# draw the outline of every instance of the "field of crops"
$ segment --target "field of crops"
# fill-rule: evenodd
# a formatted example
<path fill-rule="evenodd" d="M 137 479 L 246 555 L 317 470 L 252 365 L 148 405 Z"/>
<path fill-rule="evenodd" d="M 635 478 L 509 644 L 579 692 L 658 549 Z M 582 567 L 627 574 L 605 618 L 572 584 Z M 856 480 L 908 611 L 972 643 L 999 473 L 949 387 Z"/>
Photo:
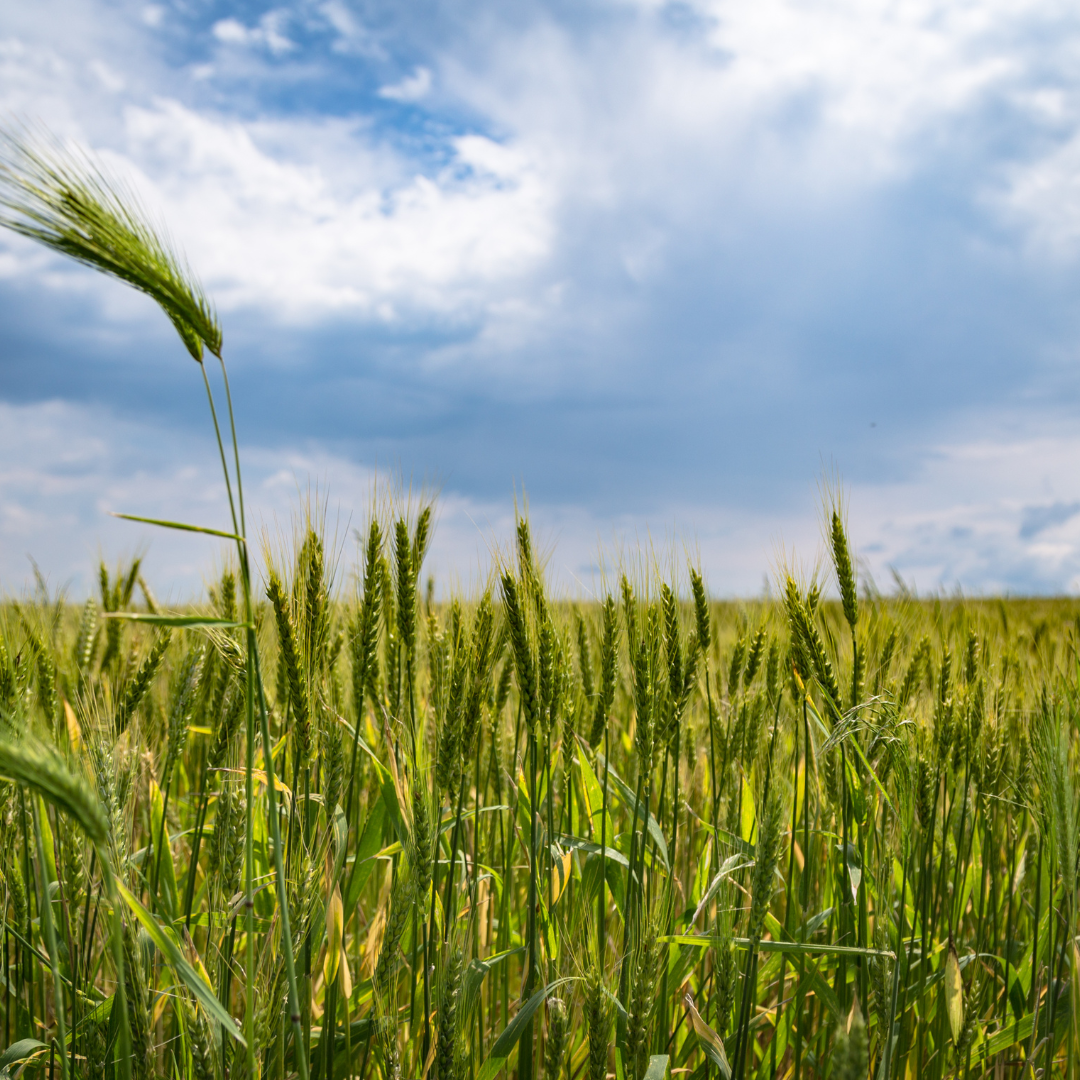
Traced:
<path fill-rule="evenodd" d="M 0 1074 L 59 1077 L 482 1080 L 644 1080 L 771 1077 L 1071 1076 L 1080 1053 L 1080 1017 L 1070 999 L 1078 972 L 1078 603 L 880 597 L 858 584 L 839 501 L 826 506 L 827 574 L 779 573 L 774 600 L 716 604 L 695 565 L 674 554 L 630 553 L 588 603 L 551 594 L 524 517 L 484 592 L 435 602 L 424 571 L 432 508 L 390 503 L 365 523 L 353 565 L 304 517 L 289 550 L 270 552 L 265 575 L 250 558 L 238 444 L 217 316 L 181 259 L 88 158 L 7 136 L 0 159 L 0 223 L 135 287 L 155 300 L 174 324 L 205 385 L 230 508 L 231 527 L 152 522 L 228 540 L 231 563 L 201 605 L 162 612 L 136 564 L 101 569 L 99 596 L 77 609 L 47 592 L 0 604 Z"/>
<path fill-rule="evenodd" d="M 692 566 L 684 582 L 628 573 L 598 602 L 576 604 L 549 596 L 523 520 L 516 551 L 485 595 L 435 604 L 421 595 L 429 513 L 369 522 L 356 571 L 339 565 L 332 591 L 326 549 L 311 529 L 271 574 L 253 614 L 260 657 L 252 711 L 235 571 L 223 574 L 193 627 L 160 627 L 114 617 L 157 610 L 136 564 L 101 574 L 101 595 L 80 610 L 45 596 L 4 607 L 0 683 L 4 902 L 2 1032 L 9 1054 L 72 1076 L 110 1076 L 128 1050 L 132 1076 L 396 1076 L 432 1078 L 662 1076 L 940 1076 L 1065 1069 L 1077 1046 L 1069 991 L 1076 974 L 1076 603 L 857 597 L 839 517 L 832 538 L 842 604 L 787 579 L 782 600 L 712 604 Z M 276 797 L 268 797 L 266 745 L 271 747 Z M 283 874 L 289 922 L 279 904 L 277 874 Z M 295 962 L 296 999 L 290 1006 L 288 960 Z"/>

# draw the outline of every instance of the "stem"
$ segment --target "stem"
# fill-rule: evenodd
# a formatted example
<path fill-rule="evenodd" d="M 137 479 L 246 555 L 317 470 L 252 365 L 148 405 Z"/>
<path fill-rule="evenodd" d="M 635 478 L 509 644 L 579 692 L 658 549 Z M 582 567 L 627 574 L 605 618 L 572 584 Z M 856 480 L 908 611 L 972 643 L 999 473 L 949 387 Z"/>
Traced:
<path fill-rule="evenodd" d="M 123 928 L 120 898 L 108 860 L 103 851 L 101 857 L 103 882 L 105 886 L 105 891 L 110 901 L 112 912 L 111 940 L 114 964 L 117 972 L 117 985 L 115 991 L 115 1002 L 120 1005 L 121 1015 L 118 1039 L 118 1053 L 121 1065 L 121 1080 L 130 1080 L 132 1069 L 132 1046 L 129 1013 L 126 994 L 125 973 L 122 938 Z"/>
<path fill-rule="evenodd" d="M 908 857 L 905 851 L 903 866 L 899 908 L 900 912 L 900 922 L 897 935 L 897 954 L 894 962 L 893 983 L 891 992 L 888 1029 L 887 1030 L 881 1076 L 883 1080 L 890 1080 L 893 1037 L 902 953 L 905 912 L 905 899 L 908 864 Z"/>
<path fill-rule="evenodd" d="M 199 367 L 203 377 L 220 456 L 230 509 L 234 533 L 240 536 L 245 535 L 240 528 L 233 497 L 232 485 L 215 405 L 210 384 L 204 363 L 200 362 Z M 234 447 L 236 444 L 235 427 L 232 432 Z M 240 487 L 239 469 L 237 475 L 237 483 Z M 224 361 L 221 367 L 224 371 Z M 246 563 L 246 559 L 241 560 Z"/>
<path fill-rule="evenodd" d="M 289 992 L 290 1017 L 293 1027 L 297 1070 L 301 1080 L 307 1080 L 308 1074 L 306 1051 L 302 1037 L 300 1005 L 293 954 L 291 929 L 276 800 L 273 758 L 268 715 L 261 676 L 259 657 L 255 644 L 253 628 L 249 627 L 249 655 L 253 660 L 255 685 L 258 693 L 262 740 L 264 748 L 264 767 L 267 775 L 268 813 L 274 854 L 275 874 L 277 880 L 279 905 L 282 919 L 282 945 L 284 951 Z"/>
<path fill-rule="evenodd" d="M 40 909 L 46 943 L 48 949 L 53 985 L 56 1016 L 57 1035 L 55 1041 L 61 1048 L 60 1057 L 63 1080 L 67 1080 L 69 1073 L 68 1056 L 64 1049 L 66 1042 L 66 1032 L 63 987 L 61 980 L 56 936 L 52 916 L 52 904 L 48 896 L 49 883 L 45 853 L 40 824 L 38 802 L 36 798 L 31 798 L 31 805 L 37 852 L 38 866 L 41 879 L 44 901 Z"/>
<path fill-rule="evenodd" d="M 535 733 L 530 727 L 528 734 L 528 752 L 530 763 L 530 810 L 531 814 L 530 831 L 530 874 L 528 892 L 528 965 L 522 991 L 522 1002 L 528 1001 L 535 989 L 537 968 L 539 962 L 536 908 L 538 903 L 537 870 L 537 834 L 538 816 L 536 807 L 538 755 Z M 533 1073 L 534 1023 L 531 1016 L 522 1033 L 519 1051 L 518 1080 L 532 1080 Z"/>
<path fill-rule="evenodd" d="M 233 449 L 237 482 L 237 490 L 240 518 L 240 526 L 239 535 L 246 536 L 246 527 L 244 511 L 244 501 L 242 487 L 240 480 L 241 472 L 235 421 L 229 381 L 226 366 L 223 359 L 219 354 L 218 358 L 224 383 Z"/>
<path fill-rule="evenodd" d="M 601 874 L 598 903 L 597 963 L 602 973 L 606 949 L 606 931 L 605 927 L 606 909 L 606 833 L 608 790 L 609 730 L 605 723 L 604 734 L 604 774 L 602 796 L 601 837 Z"/>

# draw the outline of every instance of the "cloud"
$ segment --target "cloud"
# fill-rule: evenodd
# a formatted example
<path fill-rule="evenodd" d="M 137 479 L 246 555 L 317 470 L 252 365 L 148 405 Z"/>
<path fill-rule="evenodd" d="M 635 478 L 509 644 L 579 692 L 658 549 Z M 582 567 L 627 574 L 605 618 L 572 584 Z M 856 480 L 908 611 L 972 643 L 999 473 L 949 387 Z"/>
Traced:
<path fill-rule="evenodd" d="M 293 50 L 296 46 L 283 32 L 289 18 L 288 13 L 281 10 L 273 10 L 262 16 L 257 26 L 249 27 L 233 17 L 220 20 L 213 25 L 212 32 L 216 39 L 226 45 L 266 47 L 272 55 L 280 56 Z"/>
<path fill-rule="evenodd" d="M 431 91 L 432 81 L 432 75 L 430 69 L 423 67 L 417 67 L 412 75 L 395 84 L 380 87 L 379 93 L 380 97 L 402 103 L 413 103 L 421 101 Z"/>
<path fill-rule="evenodd" d="M 123 90 L 126 85 L 125 79 L 114 71 L 106 64 L 100 61 L 92 61 L 89 68 L 99 80 L 106 90 L 117 93 Z"/>
<path fill-rule="evenodd" d="M 335 159 L 316 163 L 289 160 L 265 148 L 304 137 L 303 126 L 289 121 L 251 125 L 200 114 L 170 99 L 146 107 L 127 106 L 124 129 L 127 153 L 107 155 L 115 173 L 133 177 L 146 202 L 169 223 L 225 312 L 249 306 L 270 313 L 275 320 L 308 321 L 339 312 L 391 324 L 417 311 L 456 321 L 473 318 L 498 303 L 515 282 L 526 281 L 551 245 L 550 196 L 532 165 L 517 152 L 480 135 L 460 135 L 449 142 L 446 163 L 429 175 L 410 170 L 366 141 L 364 130 L 328 122 L 336 131 Z M 8 259 L 21 259 L 23 249 L 0 238 Z"/>
<path fill-rule="evenodd" d="M 973 588 L 1064 589 L 1073 581 L 1074 518 L 1040 527 L 1039 511 L 1080 498 L 1064 473 L 1044 489 L 1033 433 L 1079 404 L 1075 193 L 1080 87 L 1071 65 L 1080 19 L 1052 5 L 822 2 L 812 10 L 785 0 L 518 6 L 480 2 L 463 21 L 459 5 L 433 0 L 422 23 L 395 5 L 279 4 L 258 18 L 247 10 L 120 7 L 106 34 L 99 0 L 59 0 L 44 14 L 20 7 L 0 48 L 0 102 L 98 148 L 168 223 L 220 306 L 247 442 L 269 456 L 302 453 L 344 472 L 380 461 L 443 478 L 461 504 L 505 516 L 504 494 L 521 482 L 576 553 L 602 533 L 679 522 L 733 568 L 716 587 L 757 590 L 772 535 L 816 536 L 812 490 L 822 461 L 835 462 L 866 509 L 863 534 L 878 573 L 894 563 L 923 589 L 960 581 Z M 62 393 L 71 408 L 110 407 L 122 423 L 147 423 L 176 445 L 192 424 L 178 366 L 145 364 L 147 351 L 172 355 L 166 327 L 146 301 L 8 238 L 0 238 L 0 300 L 9 344 L 0 360 L 8 404 L 29 409 Z M 1027 464 L 1020 476 L 989 449 L 1000 444 Z M 186 481 L 161 467 L 155 483 L 182 494 Z M 88 485 L 123 471 L 121 456 Z M 1039 452 L 1065 454 L 1059 434 Z M 579 570 L 595 556 L 566 557 Z"/>
<path fill-rule="evenodd" d="M 1012 413 L 978 417 L 961 426 L 952 440 L 927 449 L 915 471 L 899 482 L 852 484 L 850 498 L 852 530 L 873 567 L 896 567 L 905 580 L 913 581 L 922 592 L 960 587 L 976 593 L 1062 593 L 1080 590 L 1080 502 L 1072 464 L 1080 448 L 1080 441 L 1064 416 L 1049 424 L 1046 418 Z M 1029 501 L 1035 491 L 1049 497 L 1047 504 L 1034 506 Z M 998 430 L 997 438 L 988 437 L 985 429 Z M 874 571 L 881 584 L 881 569 Z"/>
<path fill-rule="evenodd" d="M 1020 540 L 1028 540 L 1034 538 L 1047 530 L 1067 523 L 1080 512 L 1080 502 L 1067 503 L 1056 502 L 1048 505 L 1024 507 L 1019 533 Z"/>
<path fill-rule="evenodd" d="M 54 585 L 69 583 L 76 597 L 93 590 L 96 563 L 145 550 L 148 581 L 164 598 L 192 596 L 224 552 L 209 541 L 109 518 L 113 510 L 228 527 L 228 511 L 210 432 L 204 422 L 185 432 L 119 416 L 107 405 L 73 405 L 56 401 L 26 406 L 0 405 L 0 587 L 16 591 L 33 583 L 29 555 L 46 568 Z M 848 486 L 849 530 L 861 570 L 888 592 L 893 568 L 918 591 L 1057 593 L 1080 589 L 1080 501 L 1056 500 L 1038 509 L 1025 504 L 1033 475 L 1044 492 L 1076 492 L 1072 466 L 1080 449 L 1080 436 L 1033 434 L 1020 428 L 1002 442 L 963 439 L 932 448 L 909 479 Z M 822 557 L 819 512 L 809 486 L 795 503 L 771 510 L 674 498 L 648 512 L 598 509 L 588 502 L 529 497 L 529 516 L 558 594 L 593 596 L 609 582 L 622 557 L 645 545 L 656 550 L 663 565 L 681 566 L 687 554 L 699 562 L 716 595 L 753 595 L 772 587 L 782 552 L 808 564 Z M 273 543 L 290 534 L 292 517 L 309 494 L 326 509 L 327 526 L 343 553 L 342 584 L 347 584 L 354 547 L 352 530 L 364 528 L 370 508 L 397 487 L 395 476 L 313 441 L 242 446 L 250 527 Z M 427 569 L 442 590 L 453 584 L 475 589 L 489 578 L 496 553 L 513 541 L 515 502 L 509 486 L 499 498 L 480 498 L 447 483 L 425 489 L 438 495 L 436 532 Z M 1035 530 L 1026 529 L 1035 509 L 1043 515 Z"/>

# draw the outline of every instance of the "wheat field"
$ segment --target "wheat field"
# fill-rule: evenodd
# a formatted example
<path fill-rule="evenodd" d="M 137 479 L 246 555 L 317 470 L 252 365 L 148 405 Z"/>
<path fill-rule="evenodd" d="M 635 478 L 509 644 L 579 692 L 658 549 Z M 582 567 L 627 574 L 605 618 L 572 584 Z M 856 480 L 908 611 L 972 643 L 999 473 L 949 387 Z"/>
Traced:
<path fill-rule="evenodd" d="M 1070 991 L 1077 978 L 1079 605 L 1075 601 L 886 597 L 859 583 L 840 502 L 825 506 L 827 571 L 806 576 L 780 569 L 772 599 L 715 602 L 696 564 L 675 552 L 627 554 L 586 602 L 553 593 L 524 516 L 484 590 L 438 599 L 424 570 L 434 512 L 425 502 L 386 502 L 365 519 L 353 561 L 325 538 L 318 515 L 300 515 L 292 542 L 266 554 L 264 573 L 249 554 L 239 450 L 217 316 L 192 274 L 121 187 L 81 154 L 23 132 L 6 135 L 0 166 L 0 222 L 147 293 L 173 322 L 205 385 L 231 513 L 230 527 L 152 522 L 219 538 L 227 566 L 201 603 L 163 611 L 137 561 L 100 569 L 98 594 L 79 607 L 46 589 L 0 604 L 0 1074 L 73 1078 L 405 1077 L 438 1080 L 643 1080 L 770 1077 L 1074 1076 L 1080 1036 Z"/>

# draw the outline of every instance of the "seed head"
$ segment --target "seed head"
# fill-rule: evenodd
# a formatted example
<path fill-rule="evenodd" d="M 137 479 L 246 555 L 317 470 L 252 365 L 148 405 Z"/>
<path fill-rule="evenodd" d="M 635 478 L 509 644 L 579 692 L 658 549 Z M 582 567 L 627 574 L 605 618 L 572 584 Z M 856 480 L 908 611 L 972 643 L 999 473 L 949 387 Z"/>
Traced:
<path fill-rule="evenodd" d="M 617 666 L 617 655 L 619 632 L 617 607 L 614 597 L 610 595 L 605 597 L 603 608 L 603 644 L 601 666 L 601 686 L 588 741 L 593 748 L 597 747 L 602 739 L 614 701 Z"/>
<path fill-rule="evenodd" d="M 702 655 L 707 657 L 711 642 L 710 614 L 707 596 L 701 575 L 696 569 L 690 568 L 690 574 L 691 584 L 695 608 L 698 648 Z"/>
<path fill-rule="evenodd" d="M 545 1080 L 558 1080 L 564 1058 L 568 1020 L 568 1011 L 565 1003 L 559 997 L 550 997 L 547 1001 L 548 1024 L 547 1039 L 545 1049 Z"/>
<path fill-rule="evenodd" d="M 849 551 L 843 520 L 838 510 L 834 509 L 831 518 L 831 543 L 834 565 L 840 590 L 844 615 L 853 633 L 858 621 L 858 604 L 856 578 Z"/>
<path fill-rule="evenodd" d="M 86 154 L 69 151 L 49 135 L 32 138 L 27 132 L 0 132 L 0 224 L 49 248 L 126 283 L 154 299 L 170 319 L 192 357 L 201 363 L 204 345 L 214 356 L 221 356 L 222 336 L 216 315 L 191 270 L 151 222 L 132 192 L 122 183 L 110 177 Z"/>
<path fill-rule="evenodd" d="M 760 940 L 773 891 L 774 875 L 778 860 L 781 830 L 781 806 L 774 786 L 770 792 L 759 823 L 758 836 L 755 852 L 755 862 L 752 883 L 752 895 L 749 921 L 748 936 L 752 941 Z"/>
<path fill-rule="evenodd" d="M 611 1025 L 611 1008 L 604 992 L 602 977 L 598 966 L 594 964 L 586 975 L 584 1012 L 588 1039 L 587 1080 L 605 1080 L 607 1072 Z"/>
<path fill-rule="evenodd" d="M 869 1049 L 866 1025 L 857 1001 L 853 1005 L 852 1013 L 846 1026 L 842 1026 L 833 1053 L 833 1064 L 832 1075 L 838 1080 L 865 1080 L 869 1067 Z"/>

